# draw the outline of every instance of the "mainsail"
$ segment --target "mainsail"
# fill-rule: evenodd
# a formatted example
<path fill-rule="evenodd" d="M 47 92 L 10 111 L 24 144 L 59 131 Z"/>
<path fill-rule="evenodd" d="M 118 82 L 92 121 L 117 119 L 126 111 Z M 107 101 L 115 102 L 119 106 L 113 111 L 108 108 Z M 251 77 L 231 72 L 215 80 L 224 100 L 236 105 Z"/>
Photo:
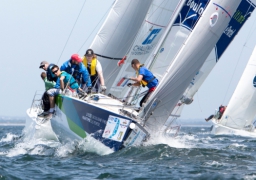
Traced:
<path fill-rule="evenodd" d="M 130 77 L 135 75 L 134 70 L 131 68 L 130 63 L 134 58 L 139 59 L 141 63 L 145 63 L 148 58 L 154 56 L 152 53 L 163 35 L 172 16 L 175 16 L 174 12 L 177 12 L 176 5 L 180 6 L 180 0 L 171 0 L 173 1 L 165 0 L 154 0 L 151 5 L 147 15 L 133 44 L 130 50 L 127 55 L 127 58 L 114 82 L 111 88 L 110 93 L 118 98 L 123 98 L 127 93 L 128 89 L 126 85 L 128 81 L 123 78 L 126 77 Z"/>
<path fill-rule="evenodd" d="M 143 113 L 140 114 L 141 117 L 145 118 L 146 122 L 145 124 L 147 128 L 152 130 L 157 131 L 162 127 L 177 103 L 188 86 L 192 79 L 202 66 L 205 60 L 221 36 L 239 5 L 242 0 L 233 2 L 227 0 L 220 0 L 216 1 L 210 1 L 194 29 L 184 44 L 179 52 L 176 56 L 171 65 L 166 71 L 165 75 L 162 78 L 162 80 L 157 89 L 151 97 L 145 108 Z"/>
<path fill-rule="evenodd" d="M 160 80 L 164 73 L 166 69 L 171 63 L 177 53 L 195 26 L 198 20 L 203 12 L 208 0 L 201 0 L 199 3 L 189 0 L 185 1 L 180 1 L 178 4 L 166 29 L 154 51 L 153 54 L 146 59 L 147 56 L 140 56 L 136 53 L 134 57 L 131 51 L 130 61 L 125 66 L 122 70 L 122 76 L 117 77 L 115 85 L 116 85 L 111 93 L 115 93 L 116 97 L 123 97 L 127 92 L 127 88 L 124 87 L 127 84 L 128 80 L 121 79 L 124 77 L 134 76 L 134 70 L 130 66 L 130 62 L 134 58 L 139 59 L 141 63 L 145 63 L 145 66 L 150 68 L 156 77 Z M 146 40 L 156 33 L 153 31 L 147 34 L 146 38 L 140 39 L 139 43 L 147 42 Z M 151 46 L 143 46 L 148 51 L 146 47 L 151 47 L 153 43 L 158 42 L 155 34 L 152 39 L 155 41 L 150 41 L 147 43 Z M 139 97 L 138 94 L 133 97 L 134 103 L 135 105 Z M 119 91 L 118 95 L 114 91 Z M 142 87 L 142 93 L 144 90 Z"/>
<path fill-rule="evenodd" d="M 126 54 L 134 40 L 152 2 L 152 0 L 117 0 L 114 4 L 105 21 L 90 46 L 94 51 L 96 53 L 105 57 L 98 56 L 98 59 L 101 63 L 103 70 L 106 83 L 106 86 L 110 87 L 112 84 L 120 68 L 116 67 L 117 61 L 110 58 L 122 58 Z"/>
<path fill-rule="evenodd" d="M 222 117 L 220 121 L 220 124 L 227 127 L 241 130 L 245 130 L 249 131 L 254 130 L 253 122 L 256 114 L 255 108 L 256 110 L 256 45 L 251 56 L 235 90 Z"/>

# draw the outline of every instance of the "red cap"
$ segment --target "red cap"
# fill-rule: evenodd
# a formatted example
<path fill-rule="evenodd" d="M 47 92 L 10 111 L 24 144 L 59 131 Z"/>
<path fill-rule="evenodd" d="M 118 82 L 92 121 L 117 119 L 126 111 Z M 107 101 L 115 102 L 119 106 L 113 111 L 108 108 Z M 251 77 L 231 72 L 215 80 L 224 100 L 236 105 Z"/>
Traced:
<path fill-rule="evenodd" d="M 82 63 L 82 60 L 79 56 L 78 54 L 74 54 L 71 56 L 71 60 L 73 60 L 80 63 L 81 61 Z"/>

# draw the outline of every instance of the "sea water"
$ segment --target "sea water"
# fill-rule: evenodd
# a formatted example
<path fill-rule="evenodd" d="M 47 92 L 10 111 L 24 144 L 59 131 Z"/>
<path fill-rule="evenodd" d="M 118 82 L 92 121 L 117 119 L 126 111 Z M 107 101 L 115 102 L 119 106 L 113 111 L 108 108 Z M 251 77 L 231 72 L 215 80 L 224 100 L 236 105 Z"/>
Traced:
<path fill-rule="evenodd" d="M 147 142 L 144 146 L 127 148 L 115 153 L 106 152 L 90 144 L 90 140 L 79 142 L 60 143 L 52 140 L 46 141 L 42 139 L 26 139 L 22 134 L 23 126 L 0 126 L 0 179 L 84 179 L 134 179 L 138 180 L 143 179 L 213 179 L 256 179 L 256 139 L 238 136 L 215 136 L 210 134 L 210 127 L 183 127 L 176 138 L 166 137 L 158 137 Z"/>

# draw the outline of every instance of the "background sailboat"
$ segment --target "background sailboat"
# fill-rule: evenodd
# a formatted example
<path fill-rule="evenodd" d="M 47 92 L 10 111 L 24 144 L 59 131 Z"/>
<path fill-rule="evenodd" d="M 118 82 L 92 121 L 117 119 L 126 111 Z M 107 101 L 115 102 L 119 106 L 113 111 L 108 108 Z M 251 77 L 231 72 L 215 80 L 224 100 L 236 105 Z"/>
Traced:
<path fill-rule="evenodd" d="M 212 131 L 213 134 L 235 134 L 251 136 L 256 137 L 255 127 L 253 124 L 254 118 L 256 114 L 256 75 L 256 45 L 255 47 L 245 69 L 237 86 L 229 102 L 225 111 L 220 120 L 216 119 L 213 120 L 214 123 Z"/>

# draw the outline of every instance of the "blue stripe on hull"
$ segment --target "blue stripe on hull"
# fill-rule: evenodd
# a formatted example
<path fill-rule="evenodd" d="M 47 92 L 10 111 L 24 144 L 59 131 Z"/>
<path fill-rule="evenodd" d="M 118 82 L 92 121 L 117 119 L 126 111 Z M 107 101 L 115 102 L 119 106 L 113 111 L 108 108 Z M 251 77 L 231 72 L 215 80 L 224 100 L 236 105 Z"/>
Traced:
<path fill-rule="evenodd" d="M 88 102 L 81 101 L 67 97 L 63 96 L 64 97 L 60 97 L 62 102 L 62 109 L 64 114 L 74 123 L 78 126 L 82 128 L 85 132 L 94 138 L 100 141 L 105 145 L 112 149 L 112 150 L 116 151 L 122 148 L 123 146 L 123 142 L 131 132 L 133 130 L 128 127 L 126 133 L 124 134 L 123 141 L 121 142 L 116 141 L 109 139 L 103 138 L 102 136 L 107 123 L 107 121 L 110 115 L 121 118 L 126 119 L 131 121 L 141 128 L 143 128 L 131 119 L 129 118 L 106 110 L 92 105 L 87 103 Z"/>

